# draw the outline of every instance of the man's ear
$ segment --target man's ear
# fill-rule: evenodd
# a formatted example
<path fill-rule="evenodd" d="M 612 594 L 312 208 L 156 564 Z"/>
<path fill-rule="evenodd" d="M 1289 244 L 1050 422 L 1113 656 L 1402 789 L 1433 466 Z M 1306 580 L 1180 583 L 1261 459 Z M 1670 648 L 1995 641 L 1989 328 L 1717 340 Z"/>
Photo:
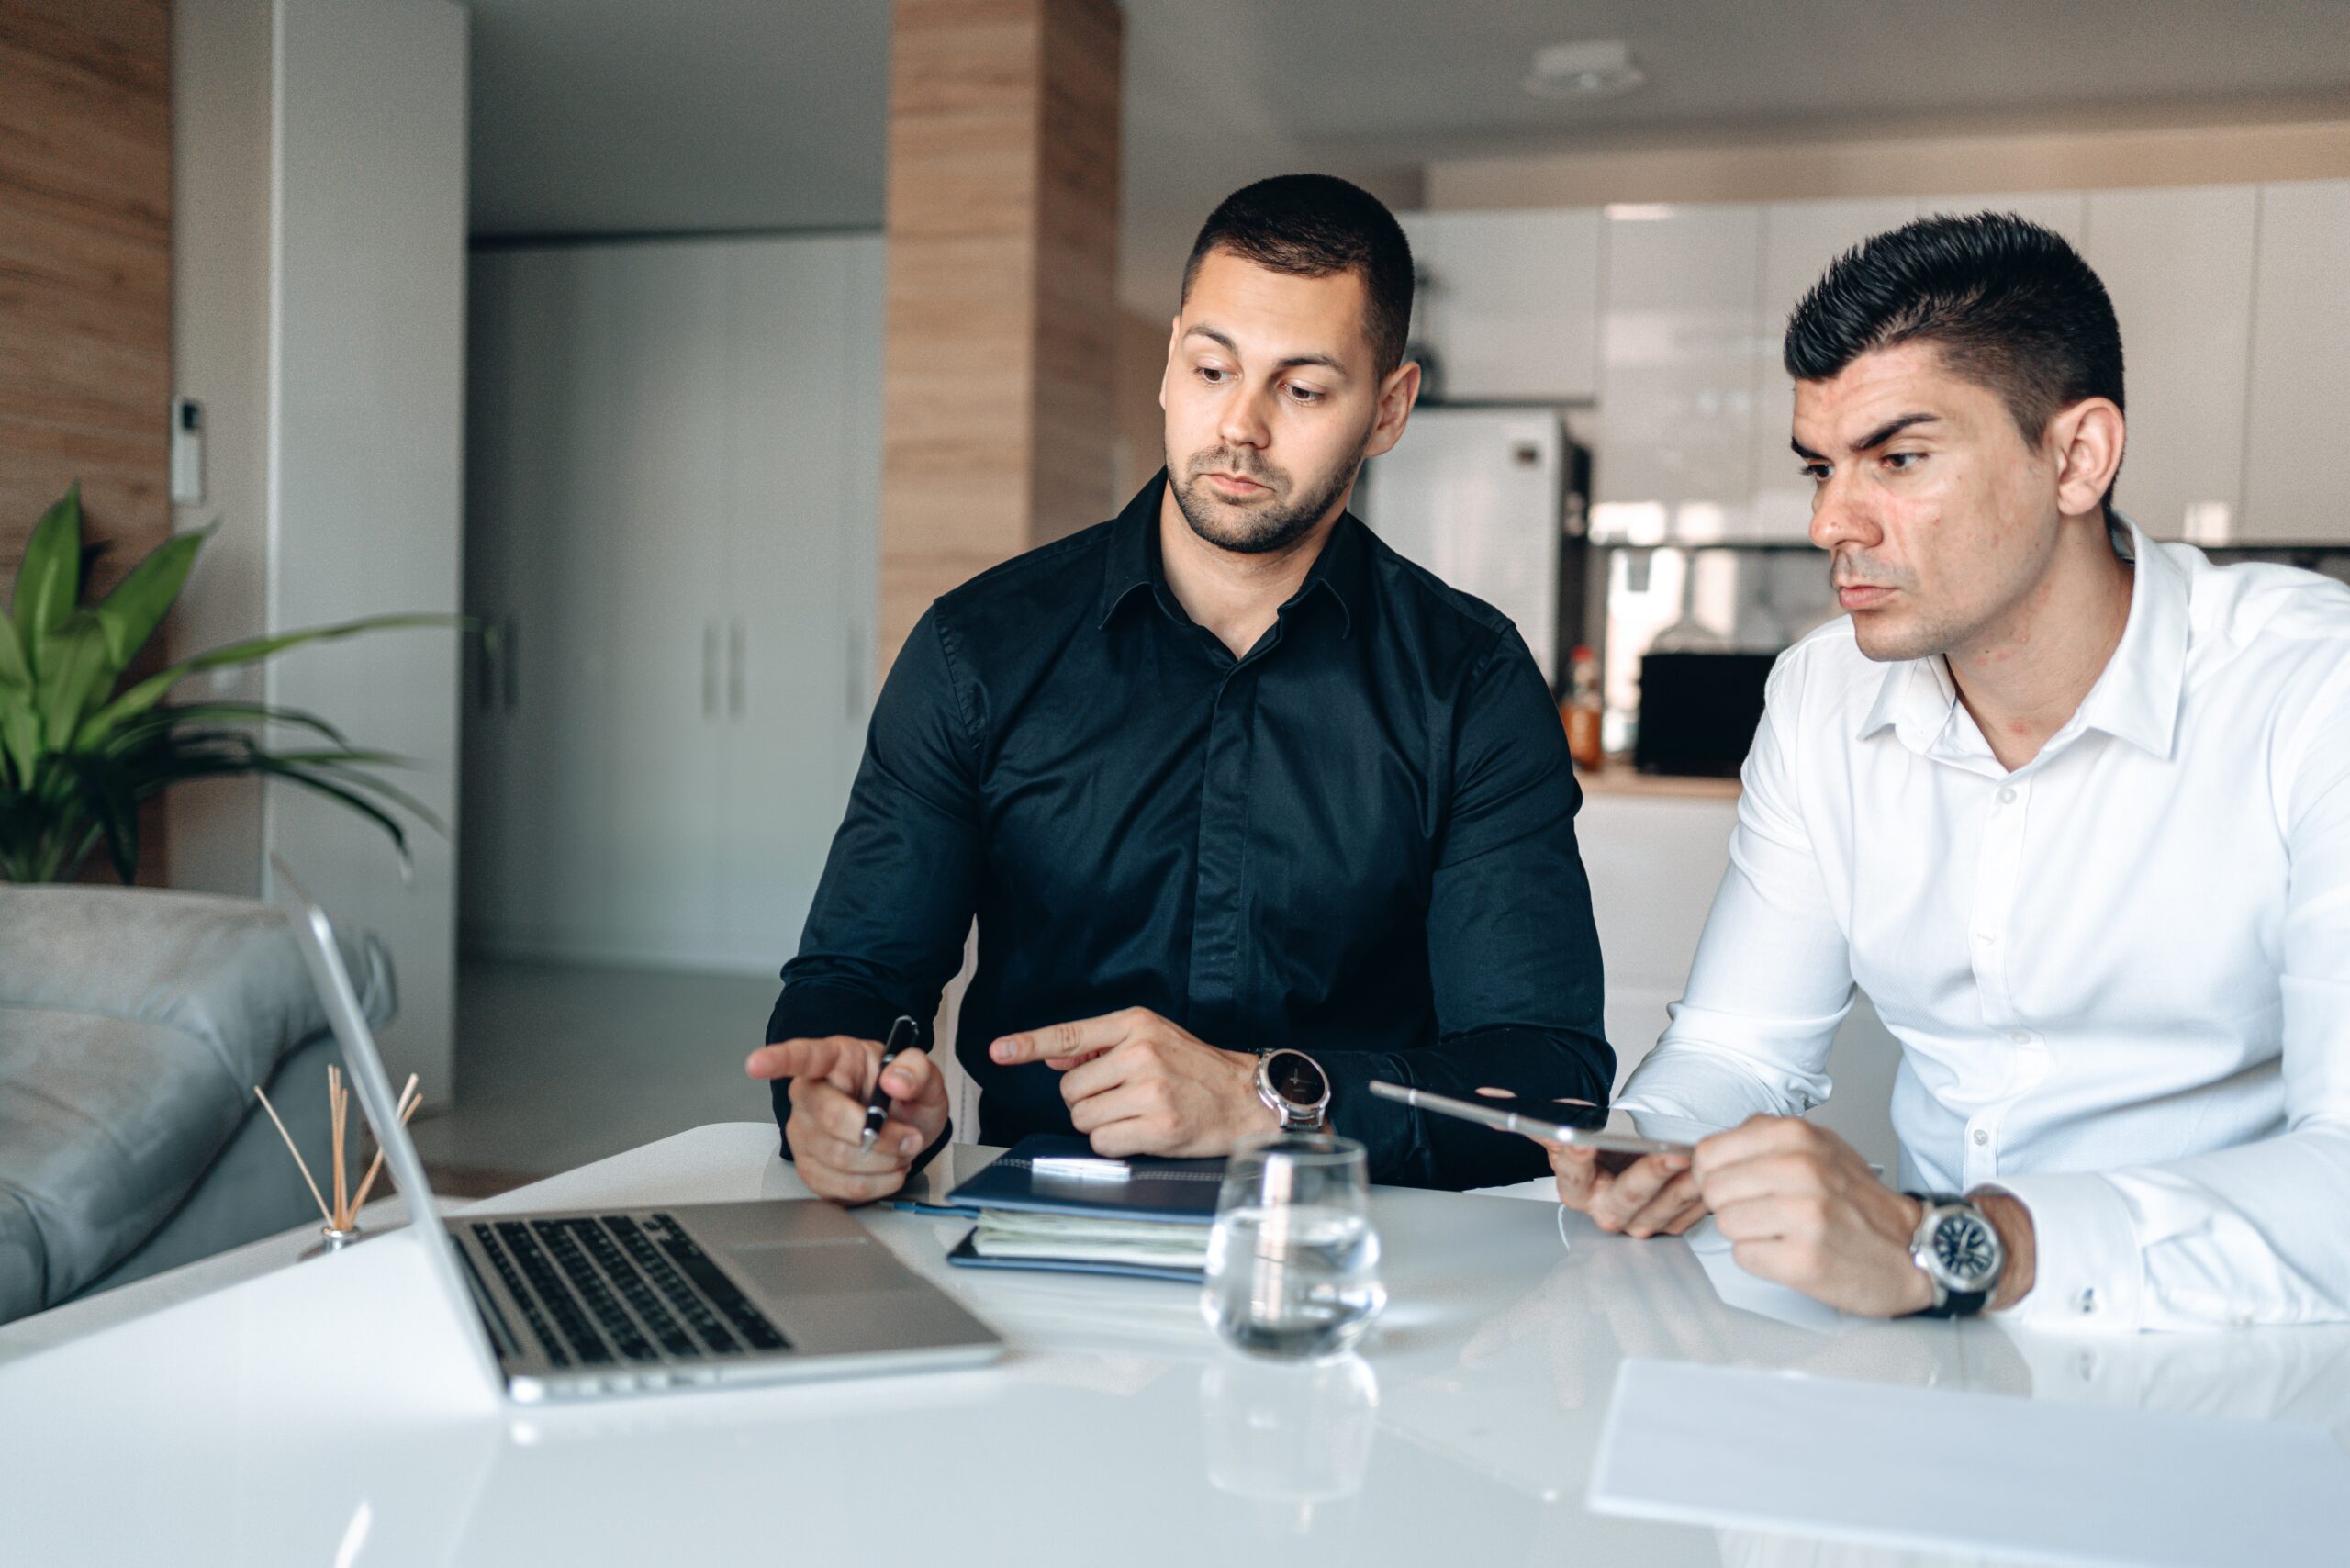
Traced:
<path fill-rule="evenodd" d="M 1378 456 L 1392 449 L 1401 437 L 1421 386 L 1421 368 L 1416 362 L 1406 361 L 1382 379 L 1378 394 L 1375 420 L 1366 441 L 1363 454 L 1366 459 Z"/>
<path fill-rule="evenodd" d="M 2048 443 L 2056 464 L 2057 500 L 2060 514 L 2069 517 L 2093 514 L 2111 486 L 2122 460 L 2126 441 L 2126 423 L 2121 410 L 2109 398 L 2091 398 L 2063 409 L 2051 420 Z"/>

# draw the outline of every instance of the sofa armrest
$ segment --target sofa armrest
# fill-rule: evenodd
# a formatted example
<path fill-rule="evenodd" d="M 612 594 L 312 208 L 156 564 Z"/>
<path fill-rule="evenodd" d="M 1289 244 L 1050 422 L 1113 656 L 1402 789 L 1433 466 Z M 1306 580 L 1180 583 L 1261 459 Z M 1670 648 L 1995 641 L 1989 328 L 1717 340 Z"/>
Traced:
<path fill-rule="evenodd" d="M 0 1321 L 68 1299 L 139 1247 L 176 1210 L 256 1105 L 252 1086 L 271 1079 L 283 1057 L 326 1031 L 325 1014 L 282 910 L 253 901 L 129 889 L 0 887 Z M 393 1009 L 390 962 L 374 937 L 340 939 L 370 1019 L 382 1022 Z"/>
<path fill-rule="evenodd" d="M 127 888 L 0 886 L 0 1005 L 76 1013 L 164 1025 L 190 1037 L 216 1057 L 252 1105 L 251 1085 L 266 1081 L 284 1055 L 327 1027 L 325 1014 L 281 908 L 254 900 Z M 338 933 L 340 945 L 371 1024 L 383 1025 L 397 1005 L 388 957 L 375 935 Z"/>

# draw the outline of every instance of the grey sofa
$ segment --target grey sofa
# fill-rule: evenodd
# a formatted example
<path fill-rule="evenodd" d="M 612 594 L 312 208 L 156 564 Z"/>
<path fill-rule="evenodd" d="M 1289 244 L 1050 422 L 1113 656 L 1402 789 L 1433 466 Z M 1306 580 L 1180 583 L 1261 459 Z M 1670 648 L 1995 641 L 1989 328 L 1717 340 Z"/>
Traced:
<path fill-rule="evenodd" d="M 254 901 L 132 889 L 0 886 L 0 1323 L 318 1218 L 316 1207 L 252 1089 L 263 1083 L 323 1183 L 327 1159 L 326 1068 L 340 1057 L 282 911 Z M 342 946 L 370 1017 L 379 1024 L 391 1016 L 395 998 L 388 958 L 374 937 L 344 938 Z"/>

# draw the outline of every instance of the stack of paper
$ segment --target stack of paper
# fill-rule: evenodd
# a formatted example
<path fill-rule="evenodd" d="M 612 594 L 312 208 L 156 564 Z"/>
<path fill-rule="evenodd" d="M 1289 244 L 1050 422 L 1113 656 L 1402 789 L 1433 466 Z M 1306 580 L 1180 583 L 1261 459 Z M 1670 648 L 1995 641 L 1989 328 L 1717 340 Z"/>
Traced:
<path fill-rule="evenodd" d="M 971 1240 L 972 1249 L 984 1259 L 1056 1260 L 1203 1271 L 1209 1234 L 1201 1226 L 1108 1217 L 989 1209 L 982 1210 Z"/>

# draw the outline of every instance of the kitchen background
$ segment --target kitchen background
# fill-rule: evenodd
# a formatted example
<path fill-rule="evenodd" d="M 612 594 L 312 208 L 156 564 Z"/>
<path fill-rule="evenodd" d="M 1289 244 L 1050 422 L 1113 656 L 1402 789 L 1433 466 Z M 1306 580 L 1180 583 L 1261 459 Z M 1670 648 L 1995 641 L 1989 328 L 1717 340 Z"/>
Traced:
<path fill-rule="evenodd" d="M 1834 612 L 1793 457 L 1777 336 L 1795 297 L 1842 248 L 1924 211 L 2019 210 L 2074 238 L 2113 289 L 2129 350 L 2131 448 L 2118 501 L 2155 536 L 2350 575 L 2350 499 L 2332 456 L 2350 419 L 2350 28 L 2332 0 L 1875 1 L 1416 5 L 1416 0 L 472 0 L 453 47 L 401 32 L 444 0 L 178 0 L 174 12 L 179 381 L 207 400 L 214 491 L 181 524 L 224 519 L 218 568 L 189 589 L 196 630 L 258 615 L 281 552 L 314 525 L 276 507 L 261 454 L 365 442 L 390 392 L 357 374 L 298 407 L 267 394 L 288 354 L 326 369 L 418 353 L 420 322 L 464 346 L 395 388 L 463 435 L 433 470 L 463 484 L 447 538 L 354 522 L 341 560 L 428 562 L 500 636 L 458 673 L 352 667 L 353 691 L 403 685 L 428 711 L 405 740 L 456 808 L 454 838 L 412 885 L 340 865 L 339 905 L 393 935 L 407 994 L 390 1045 L 432 1092 L 419 1141 L 452 1181 L 493 1188 L 703 1121 L 765 1116 L 764 1092 L 741 1080 L 839 816 L 879 669 L 927 597 L 1018 548 L 1110 513 L 1161 461 L 1156 390 L 1184 250 L 1214 200 L 1252 177 L 1310 167 L 1357 178 L 1399 210 L 1424 275 L 1414 335 L 1432 375 L 1403 445 L 1370 468 L 1356 509 L 1402 550 L 1516 617 L 1563 699 L 1589 646 L 1605 750 L 1581 823 L 1607 965 L 1609 1031 L 1627 1071 L 1662 1029 L 1721 871 L 1754 694 L 1770 655 Z M 387 322 L 362 361 L 299 285 L 319 252 L 285 235 L 322 204 L 397 211 L 422 188 L 464 218 L 464 285 Z M 390 131 L 316 164 L 297 201 L 255 200 L 256 169 L 285 184 L 287 120 L 386 77 L 465 83 L 471 108 L 455 157 Z M 173 881 L 250 893 L 280 823 L 254 794 L 219 790 L 173 818 Z M 1884 1109 L 1896 1052 L 1862 998 L 1838 1043 L 1829 1121 L 1889 1165 Z M 374 265 L 394 264 L 413 229 L 369 230 Z"/>

